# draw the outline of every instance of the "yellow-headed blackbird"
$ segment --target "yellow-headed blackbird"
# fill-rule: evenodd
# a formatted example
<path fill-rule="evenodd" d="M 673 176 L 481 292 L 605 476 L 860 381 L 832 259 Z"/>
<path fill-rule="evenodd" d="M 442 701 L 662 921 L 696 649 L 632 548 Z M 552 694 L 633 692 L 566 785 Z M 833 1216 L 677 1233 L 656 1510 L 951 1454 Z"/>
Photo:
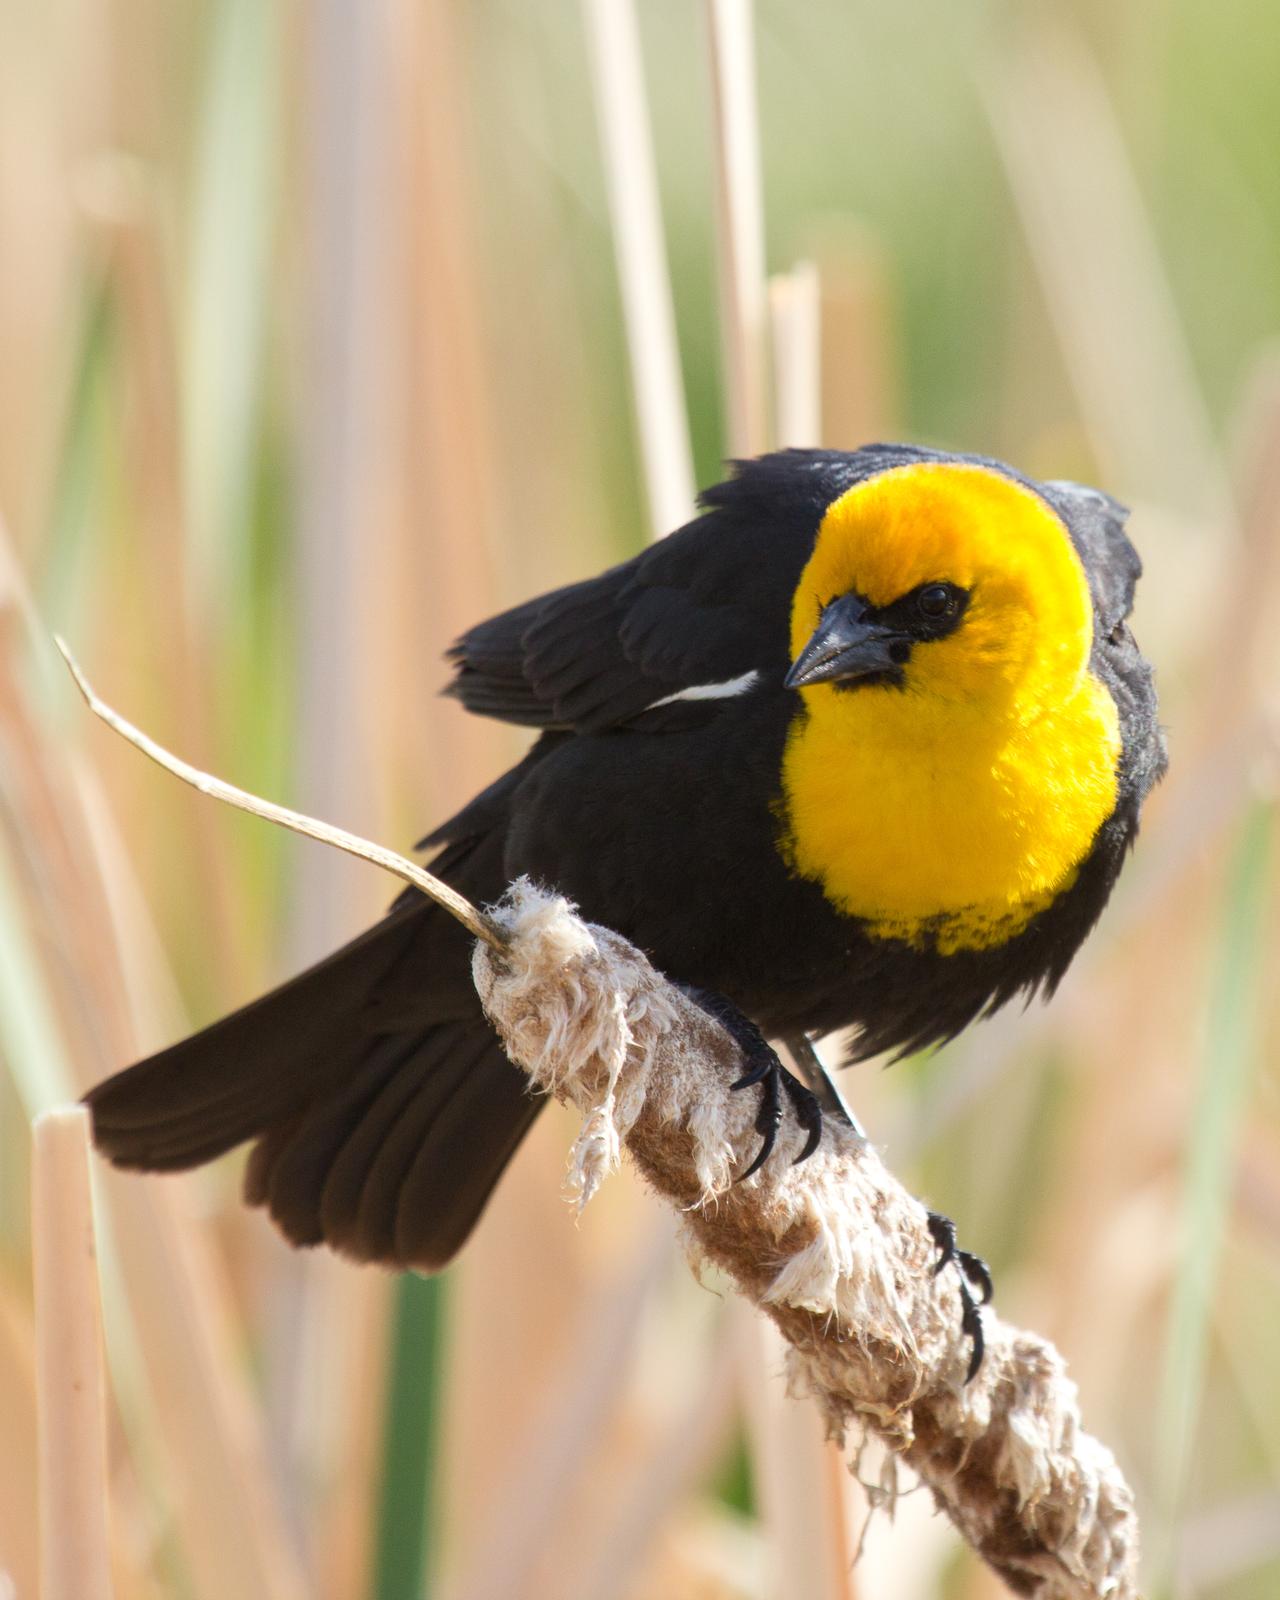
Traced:
<path fill-rule="evenodd" d="M 491 902 L 521 873 L 563 892 L 592 920 L 621 931 L 748 1043 L 855 1028 L 855 1054 L 910 1051 L 944 1040 L 1021 992 L 1052 991 L 1105 904 L 1164 758 L 1150 670 L 1126 625 L 1140 563 L 1123 530 L 1125 510 L 1105 494 L 1067 482 L 1034 483 L 994 460 L 879 444 L 855 452 L 787 451 L 746 462 L 704 497 L 698 519 L 628 562 L 476 625 L 454 645 L 452 693 L 469 710 L 541 730 L 528 755 L 428 838 L 436 872 L 477 902 Z M 486 1024 L 471 983 L 467 935 L 435 905 L 411 891 L 377 925 L 316 967 L 197 1035 L 111 1078 L 89 1094 L 98 1146 L 119 1166 L 185 1169 L 253 1139 L 246 1191 L 297 1245 L 325 1242 L 356 1258 L 436 1269 L 456 1253 L 540 1106 Z M 764 1083 L 766 1133 L 782 1072 L 770 1051 L 745 1077 Z M 783 1081 L 812 1122 L 813 1101 Z"/>

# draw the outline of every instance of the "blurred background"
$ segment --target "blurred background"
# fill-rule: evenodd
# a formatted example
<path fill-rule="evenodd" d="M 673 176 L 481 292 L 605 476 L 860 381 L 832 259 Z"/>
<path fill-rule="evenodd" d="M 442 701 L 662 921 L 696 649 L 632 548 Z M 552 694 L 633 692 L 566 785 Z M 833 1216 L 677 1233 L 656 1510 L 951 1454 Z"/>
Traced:
<path fill-rule="evenodd" d="M 395 889 L 378 872 L 201 800 L 92 724 L 49 648 L 60 630 L 110 701 L 188 759 L 259 792 L 403 848 L 518 754 L 522 738 L 436 699 L 446 644 L 469 621 L 631 554 L 739 449 L 768 437 L 725 325 L 764 337 L 747 249 L 747 311 L 717 279 L 718 140 L 707 10 L 694 0 L 643 0 L 639 27 L 680 361 L 651 391 L 663 441 L 641 448 L 599 117 L 634 113 L 626 8 L 571 0 L 0 1 L 0 1593 L 36 1592 L 28 1117 L 292 972 L 374 917 Z M 1114 1448 L 1141 1498 L 1152 1595 L 1247 1600 L 1280 1593 L 1280 1171 L 1274 753 L 1280 590 L 1280 27 L 1267 0 L 987 3 L 756 0 L 753 16 L 765 266 L 790 278 L 775 295 L 776 438 L 904 438 L 1001 455 L 1032 474 L 1091 480 L 1126 500 L 1146 566 L 1136 630 L 1157 667 L 1173 765 L 1113 905 L 1052 1006 L 1000 1017 L 939 1054 L 844 1080 L 889 1164 L 993 1263 L 1002 1313 L 1055 1339 L 1071 1366 L 1088 1428 Z M 624 1170 L 576 1224 L 559 1193 L 571 1122 L 542 1117 L 463 1259 L 433 1282 L 291 1253 L 238 1199 L 240 1158 L 180 1180 L 98 1175 L 110 1382 L 113 1557 L 119 1596 L 260 1597 L 983 1600 L 1003 1593 L 917 1493 L 883 1511 L 883 1463 L 863 1455 L 856 1480 L 780 1390 L 778 1347 L 716 1284 L 694 1282 L 666 1215 Z M 816 307 L 821 379 L 788 359 Z M 643 139 L 616 193 L 645 200 Z M 639 348 L 663 350 L 661 313 Z"/>

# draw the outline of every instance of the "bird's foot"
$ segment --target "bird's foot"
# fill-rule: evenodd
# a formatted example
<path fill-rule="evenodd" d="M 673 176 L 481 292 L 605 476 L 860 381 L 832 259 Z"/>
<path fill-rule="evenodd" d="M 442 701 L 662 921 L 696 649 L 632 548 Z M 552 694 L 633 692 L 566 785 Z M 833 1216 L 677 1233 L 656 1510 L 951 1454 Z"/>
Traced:
<path fill-rule="evenodd" d="M 758 1171 L 773 1152 L 782 1120 L 782 1097 L 784 1093 L 794 1109 L 798 1122 L 807 1135 L 804 1146 L 793 1162 L 798 1165 L 815 1152 L 821 1138 L 823 1114 L 818 1097 L 788 1071 L 756 1025 L 727 999 L 717 993 L 689 986 L 682 986 L 691 999 L 725 1028 L 742 1052 L 744 1072 L 730 1087 L 734 1092 L 761 1085 L 761 1100 L 754 1127 L 761 1137 L 761 1146 L 750 1166 L 733 1181 L 742 1182 Z"/>
<path fill-rule="evenodd" d="M 987 1264 L 978 1256 L 958 1247 L 955 1223 L 945 1215 L 930 1211 L 928 1215 L 928 1228 L 938 1250 L 938 1259 L 933 1271 L 936 1277 L 949 1263 L 955 1263 L 959 1277 L 959 1289 L 962 1307 L 961 1327 L 963 1332 L 972 1342 L 972 1351 L 965 1379 L 966 1384 L 972 1381 L 981 1367 L 985 1349 L 985 1341 L 981 1307 L 990 1302 L 993 1294 L 993 1281 Z"/>
<path fill-rule="evenodd" d="M 735 1181 L 744 1181 L 761 1168 L 773 1150 L 782 1118 L 782 1092 L 786 1093 L 807 1136 L 805 1145 L 793 1162 L 797 1165 L 807 1159 L 817 1148 L 822 1133 L 822 1109 L 816 1096 L 787 1071 L 776 1053 L 762 1037 L 750 1051 L 744 1045 L 744 1064 L 747 1069 L 730 1087 L 735 1092 L 757 1084 L 761 1085 L 761 1101 L 754 1126 L 763 1143 L 751 1164 Z"/>

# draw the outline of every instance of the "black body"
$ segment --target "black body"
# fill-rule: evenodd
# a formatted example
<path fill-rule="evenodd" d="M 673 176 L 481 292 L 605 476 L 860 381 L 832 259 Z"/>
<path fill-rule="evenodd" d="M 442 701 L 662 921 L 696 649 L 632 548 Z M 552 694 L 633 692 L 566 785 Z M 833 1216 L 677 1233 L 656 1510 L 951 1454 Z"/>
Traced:
<path fill-rule="evenodd" d="M 944 1040 L 1021 991 L 1052 991 L 1104 906 L 1135 831 L 1143 797 L 1164 767 L 1150 671 L 1125 624 L 1140 568 L 1115 501 L 1077 485 L 1028 483 L 1064 518 L 1087 570 L 1096 612 L 1092 668 L 1117 701 L 1123 740 L 1118 802 L 1070 890 L 1002 947 L 947 955 L 868 937 L 811 883 L 791 875 L 776 845 L 783 744 L 800 699 L 787 688 L 790 602 L 826 507 L 856 481 L 916 459 L 974 460 L 894 445 L 853 452 L 788 451 L 747 463 L 703 498 L 704 516 L 625 564 L 473 627 L 455 646 L 452 692 L 470 710 L 543 730 L 528 756 L 423 843 L 441 848 L 432 868 L 478 903 L 492 901 L 521 873 L 566 893 L 587 917 L 624 933 L 674 980 L 725 996 L 773 1036 L 856 1026 L 854 1054 L 911 1050 Z M 90 1094 L 98 1144 L 118 1164 L 155 1169 L 187 1168 L 255 1137 L 247 1187 L 296 1244 L 324 1241 L 359 1258 L 436 1268 L 455 1253 L 540 1104 L 498 1048 L 470 985 L 468 937 L 445 913 L 411 892 L 376 927 L 308 973 L 183 1043 L 111 1079 Z M 723 683 L 757 671 L 751 691 L 729 698 L 657 702 L 693 686 Z"/>

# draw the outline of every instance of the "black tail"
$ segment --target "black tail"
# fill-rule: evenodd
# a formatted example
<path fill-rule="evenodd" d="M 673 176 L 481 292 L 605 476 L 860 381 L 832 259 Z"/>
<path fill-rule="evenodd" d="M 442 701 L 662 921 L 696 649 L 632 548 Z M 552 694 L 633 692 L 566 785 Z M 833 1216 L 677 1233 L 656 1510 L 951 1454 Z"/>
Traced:
<path fill-rule="evenodd" d="M 416 894 L 403 897 L 381 923 L 310 970 L 207 1029 L 103 1082 L 88 1094 L 97 1145 L 116 1165 L 160 1172 L 199 1166 L 248 1139 L 256 1140 L 246 1175 L 246 1199 L 267 1209 L 290 1241 L 301 1246 L 323 1242 L 355 1258 L 435 1271 L 447 1263 L 468 1236 L 499 1176 L 543 1103 L 504 1055 L 479 1006 L 469 975 L 469 939 L 445 913 Z M 492 898 L 502 887 L 482 871 L 480 898 Z M 500 855 L 500 841 L 480 843 L 476 855 Z"/>

